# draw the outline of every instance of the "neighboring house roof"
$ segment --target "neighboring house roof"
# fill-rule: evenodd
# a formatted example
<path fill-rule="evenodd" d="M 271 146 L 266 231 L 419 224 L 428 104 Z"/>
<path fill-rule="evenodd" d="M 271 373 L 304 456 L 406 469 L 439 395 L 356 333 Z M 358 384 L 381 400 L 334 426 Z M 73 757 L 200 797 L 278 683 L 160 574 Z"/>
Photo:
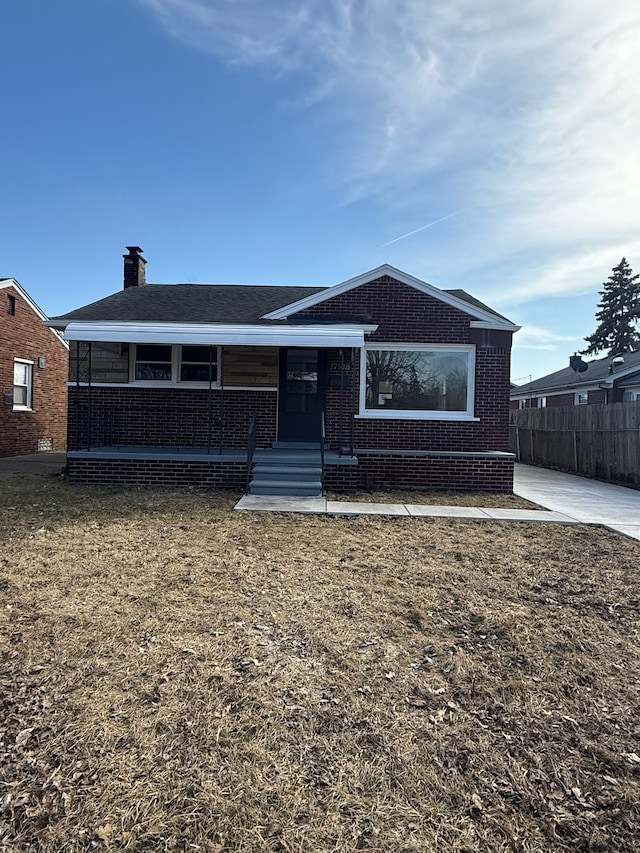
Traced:
<path fill-rule="evenodd" d="M 129 287 L 103 299 L 51 319 L 49 324 L 63 330 L 71 322 L 141 322 L 158 323 L 243 324 L 280 323 L 305 307 L 309 307 L 348 290 L 386 275 L 400 281 L 470 314 L 477 325 L 490 324 L 513 331 L 519 329 L 507 319 L 462 290 L 440 290 L 388 265 L 385 265 L 346 282 L 328 288 L 213 284 L 203 285 L 178 284 L 172 285 L 145 284 L 137 287 Z"/>
<path fill-rule="evenodd" d="M 588 362 L 588 369 L 582 373 L 577 373 L 569 366 L 511 390 L 511 398 L 516 399 L 555 393 L 588 387 L 596 386 L 600 384 L 623 386 L 637 383 L 640 377 L 640 351 L 623 353 L 624 363 L 619 365 L 613 365 L 614 359 L 620 356 L 608 356 Z"/>
<path fill-rule="evenodd" d="M 37 316 L 47 325 L 51 325 L 47 316 L 37 304 L 29 295 L 19 283 L 18 281 L 12 278 L 0 278 L 0 289 L 4 289 L 10 287 L 16 290 L 24 301 Z M 51 328 L 52 332 L 64 346 L 68 349 L 68 344 L 60 333 L 55 328 Z"/>

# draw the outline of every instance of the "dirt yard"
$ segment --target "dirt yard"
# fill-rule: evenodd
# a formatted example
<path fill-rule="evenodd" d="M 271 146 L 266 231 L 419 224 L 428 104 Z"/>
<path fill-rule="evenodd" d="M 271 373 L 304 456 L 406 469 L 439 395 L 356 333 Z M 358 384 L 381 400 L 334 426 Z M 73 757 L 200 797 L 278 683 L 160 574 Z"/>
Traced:
<path fill-rule="evenodd" d="M 640 848 L 639 543 L 597 528 L 417 518 L 335 518 L 231 512 L 237 495 L 75 488 L 53 478 L 35 477 L 0 482 L 0 851 L 153 851 L 159 853 L 431 853 L 485 851 L 636 851 Z"/>

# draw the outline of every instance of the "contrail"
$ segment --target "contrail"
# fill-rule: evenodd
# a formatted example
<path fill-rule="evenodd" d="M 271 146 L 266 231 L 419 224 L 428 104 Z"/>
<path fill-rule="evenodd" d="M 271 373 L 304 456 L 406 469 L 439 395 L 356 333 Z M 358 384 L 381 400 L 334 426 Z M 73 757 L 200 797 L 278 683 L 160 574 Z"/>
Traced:
<path fill-rule="evenodd" d="M 434 225 L 449 219 L 455 216 L 459 211 L 453 213 L 434 221 L 427 224 L 406 234 L 387 242 L 383 244 L 383 248 L 387 246 L 413 235 Z"/>

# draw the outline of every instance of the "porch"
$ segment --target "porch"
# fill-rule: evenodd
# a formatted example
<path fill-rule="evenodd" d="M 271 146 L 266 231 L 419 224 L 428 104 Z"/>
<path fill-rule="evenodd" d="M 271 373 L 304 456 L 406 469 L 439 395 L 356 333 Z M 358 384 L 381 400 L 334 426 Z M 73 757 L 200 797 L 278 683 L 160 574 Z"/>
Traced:
<path fill-rule="evenodd" d="M 258 448 L 252 453 L 243 447 L 139 446 L 114 444 L 69 451 L 67 455 L 67 471 L 70 482 L 88 482 L 110 484 L 137 484 L 182 487 L 223 488 L 246 491 L 252 494 L 315 496 L 323 494 L 325 488 L 350 491 L 357 488 L 357 457 L 326 450 L 322 454 L 319 446 L 297 445 Z"/>

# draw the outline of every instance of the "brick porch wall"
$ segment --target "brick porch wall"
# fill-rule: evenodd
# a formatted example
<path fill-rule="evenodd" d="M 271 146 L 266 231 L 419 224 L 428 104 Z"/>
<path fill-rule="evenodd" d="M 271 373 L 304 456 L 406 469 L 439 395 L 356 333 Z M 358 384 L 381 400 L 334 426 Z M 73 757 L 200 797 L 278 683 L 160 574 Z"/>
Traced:
<path fill-rule="evenodd" d="M 90 390 L 86 387 L 77 388 L 72 385 L 69 389 L 69 449 L 76 449 L 76 436 L 81 449 L 87 447 L 89 404 L 91 408 L 91 445 L 131 445 L 203 447 L 207 445 L 211 421 L 211 446 L 246 447 L 249 422 L 252 414 L 257 414 L 257 439 L 259 447 L 268 447 L 275 439 L 276 429 L 277 393 L 267 391 L 237 390 L 224 390 L 224 403 L 221 390 L 213 390 L 211 397 L 211 418 L 209 419 L 209 393 L 204 389 L 153 388 L 93 386 Z M 77 397 L 81 403 L 76 410 Z"/>
<path fill-rule="evenodd" d="M 209 488 L 225 488 L 243 491 L 245 487 L 246 464 L 236 462 L 207 462 L 191 461 L 102 458 L 81 458 L 67 457 L 67 475 L 70 482 L 76 484 L 119 484 L 156 487 L 156 486 L 180 488 L 198 487 Z"/>

